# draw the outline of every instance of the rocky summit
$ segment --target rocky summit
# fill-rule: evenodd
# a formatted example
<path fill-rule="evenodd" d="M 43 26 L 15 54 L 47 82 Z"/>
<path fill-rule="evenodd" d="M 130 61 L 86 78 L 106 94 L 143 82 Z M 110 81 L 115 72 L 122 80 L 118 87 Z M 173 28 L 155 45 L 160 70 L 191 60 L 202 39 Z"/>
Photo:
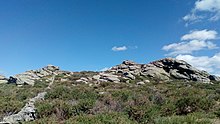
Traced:
<path fill-rule="evenodd" d="M 178 60 L 173 58 L 166 58 L 145 64 L 140 64 L 127 60 L 105 71 L 97 72 L 88 71 L 76 72 L 63 71 L 58 66 L 49 65 L 40 69 L 27 71 L 23 73 L 12 76 L 8 78 L 0 75 L 0 123 L 5 124 L 9 124 L 28 123 L 32 124 L 39 123 L 65 123 L 69 124 L 88 123 L 94 124 L 115 123 L 124 123 L 133 124 L 144 123 L 166 124 L 178 122 L 182 123 L 189 122 L 193 124 L 201 123 L 208 124 L 210 123 L 219 124 L 220 110 L 219 104 L 220 100 L 220 77 L 212 75 L 204 71 L 197 69 L 186 62 L 182 60 Z"/>
<path fill-rule="evenodd" d="M 8 83 L 14 83 L 18 85 L 26 85 L 24 84 L 30 85 L 34 85 L 34 83 L 35 81 L 47 76 L 53 75 L 57 75 L 63 73 L 64 73 L 64 71 L 60 71 L 59 67 L 51 65 L 49 65 L 47 66 L 37 70 L 33 70 L 27 71 L 23 73 L 15 75 L 16 76 L 12 76 L 8 79 Z M 66 73 L 68 73 L 67 71 Z"/>
<path fill-rule="evenodd" d="M 125 81 L 126 79 L 128 83 L 129 80 L 135 80 L 135 78 L 141 76 L 163 81 L 167 81 L 175 79 L 178 80 L 192 81 L 204 83 L 210 83 L 213 81 L 220 81 L 220 78 L 214 75 L 209 74 L 205 71 L 199 70 L 195 68 L 186 62 L 182 60 L 178 60 L 173 58 L 166 58 L 160 60 L 154 61 L 147 64 L 139 64 L 132 61 L 127 60 L 118 65 L 113 67 L 108 70 L 103 72 L 99 72 L 98 74 L 91 77 L 87 76 L 83 76 L 79 79 L 76 81 L 79 83 L 81 82 L 86 84 L 90 82 L 112 82 L 119 83 Z M 35 81 L 47 76 L 54 75 L 63 74 L 67 74 L 67 75 L 72 73 L 74 72 L 62 71 L 60 70 L 58 66 L 49 65 L 47 66 L 37 70 L 33 70 L 27 71 L 23 73 L 12 76 L 8 79 L 3 76 L 0 76 L 0 83 L 14 83 L 18 85 L 34 85 Z"/>
<path fill-rule="evenodd" d="M 195 68 L 186 62 L 182 60 L 179 60 L 171 58 L 166 58 L 156 61 L 152 62 L 148 64 L 138 64 L 134 62 L 130 61 L 125 61 L 121 64 L 111 68 L 112 69 L 107 70 L 106 73 L 110 73 L 116 75 L 120 75 L 125 79 L 135 79 L 136 76 L 146 76 L 151 77 L 155 79 L 164 80 L 162 81 L 176 79 L 180 80 L 195 81 L 205 83 L 209 83 L 212 81 L 220 81 L 220 78 L 216 76 L 212 75 L 211 75 L 205 71 L 202 71 Z"/>
<path fill-rule="evenodd" d="M 213 81 L 220 81 L 220 78 L 214 75 L 210 74 L 205 71 L 199 70 L 195 68 L 186 62 L 182 60 L 178 60 L 173 58 L 167 58 L 159 60 L 146 64 L 138 64 L 132 61 L 127 60 L 122 62 L 122 64 L 113 67 L 106 71 L 100 73 L 91 77 L 87 77 L 85 81 L 85 77 L 81 78 L 83 79 L 78 80 L 78 82 L 83 82 L 85 83 L 97 81 L 100 82 L 113 82 L 117 83 L 122 82 L 126 80 L 129 82 L 129 80 L 135 80 L 136 77 L 141 77 L 139 76 L 145 77 L 149 77 L 152 79 L 160 80 L 162 81 L 179 80 L 192 81 L 204 83 L 210 83 Z"/>

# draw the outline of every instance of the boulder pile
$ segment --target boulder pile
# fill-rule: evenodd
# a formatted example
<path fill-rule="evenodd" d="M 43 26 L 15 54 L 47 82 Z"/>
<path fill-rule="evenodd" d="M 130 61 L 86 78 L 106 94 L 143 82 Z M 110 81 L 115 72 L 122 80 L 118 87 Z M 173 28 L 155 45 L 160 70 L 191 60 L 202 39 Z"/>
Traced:
<path fill-rule="evenodd" d="M 126 60 L 121 64 L 114 67 L 113 67 L 105 72 L 106 73 L 108 73 L 112 75 L 121 75 L 123 78 L 128 79 L 135 79 L 136 76 L 142 76 L 149 77 L 157 79 L 164 81 L 172 79 L 176 79 L 202 82 L 205 83 L 209 83 L 212 81 L 220 81 L 220 78 L 216 76 L 210 74 L 204 71 L 199 70 L 195 68 L 186 62 L 182 60 L 178 60 L 173 58 L 166 58 L 156 61 L 152 62 L 148 64 L 138 64 L 134 62 Z"/>
<path fill-rule="evenodd" d="M 100 73 L 100 74 L 93 76 L 93 79 L 98 81 L 101 82 L 110 82 L 119 83 L 120 81 L 119 76 L 118 75 L 114 75 L 109 73 Z"/>
<path fill-rule="evenodd" d="M 33 70 L 24 72 L 24 73 L 13 76 L 9 78 L 9 83 L 16 83 L 18 85 L 22 85 L 26 84 L 30 85 L 34 85 L 34 83 L 35 81 L 40 79 L 46 76 L 55 75 L 59 74 L 59 67 L 51 65 L 49 65 L 45 67 L 38 70 Z"/>
<path fill-rule="evenodd" d="M 140 77 L 140 76 L 154 79 L 162 81 L 168 81 L 173 79 L 190 81 L 194 81 L 206 83 L 210 83 L 213 81 L 220 81 L 220 78 L 216 76 L 210 74 L 204 71 L 199 70 L 195 68 L 186 62 L 182 60 L 178 60 L 173 58 L 167 58 L 159 60 L 146 64 L 139 64 L 132 61 L 128 61 L 128 60 L 122 62 L 122 64 L 118 65 L 115 66 L 103 72 L 99 72 L 99 73 L 93 76 L 89 76 L 83 75 L 80 79 L 76 80 L 76 83 L 85 83 L 85 84 L 101 82 L 112 82 L 116 83 L 123 82 L 129 82 L 129 80 L 134 80 L 138 77 Z M 34 85 L 35 81 L 47 76 L 62 74 L 66 74 L 65 78 L 66 77 L 70 76 L 73 72 L 63 71 L 60 70 L 58 66 L 49 65 L 45 67 L 38 70 L 33 70 L 25 72 L 21 74 L 16 75 L 7 79 L 3 76 L 0 76 L 0 83 L 14 83 L 18 85 L 22 85 L 26 84 L 30 85 Z M 63 77 L 64 78 L 60 81 L 66 81 L 68 80 Z M 140 84 L 144 84 L 142 83 L 137 83 Z"/>

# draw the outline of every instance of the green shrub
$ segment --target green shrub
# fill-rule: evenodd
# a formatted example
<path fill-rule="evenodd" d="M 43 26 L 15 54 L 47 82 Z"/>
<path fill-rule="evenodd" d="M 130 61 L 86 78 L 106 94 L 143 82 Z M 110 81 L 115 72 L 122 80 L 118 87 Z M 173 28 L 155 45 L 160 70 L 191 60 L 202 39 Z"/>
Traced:
<path fill-rule="evenodd" d="M 82 88 L 76 88 L 72 89 L 71 93 L 70 93 L 73 99 L 77 100 L 84 99 L 93 99 L 94 100 L 98 98 L 98 94 L 92 89 L 87 88 L 89 89 L 84 88 L 80 89 Z"/>
<path fill-rule="evenodd" d="M 56 87 L 48 92 L 45 97 L 45 99 L 63 99 L 63 100 L 67 99 L 71 99 L 71 97 L 70 90 L 71 92 L 70 88 L 69 88 L 65 86 L 59 86 L 57 87 Z"/>
<path fill-rule="evenodd" d="M 165 99 L 161 94 L 157 93 L 152 95 L 148 98 L 155 104 L 160 105 L 164 104 L 165 100 Z"/>
<path fill-rule="evenodd" d="M 40 81 L 35 81 L 34 88 L 46 88 L 47 87 L 49 83 L 44 80 Z"/>
<path fill-rule="evenodd" d="M 220 118 L 220 108 L 214 112 L 215 115 L 219 118 Z"/>
<path fill-rule="evenodd" d="M 186 115 L 186 114 L 201 110 L 205 110 L 206 111 L 210 109 L 212 108 L 210 107 L 212 107 L 214 103 L 213 101 L 206 98 L 201 97 L 197 96 L 188 96 L 190 97 L 185 97 L 181 98 L 177 101 L 175 105 L 176 105 L 177 110 L 177 114 L 182 115 Z"/>
<path fill-rule="evenodd" d="M 38 118 L 37 120 L 33 121 L 26 122 L 22 122 L 22 124 L 62 124 L 63 122 L 64 121 L 59 121 L 55 115 L 54 115 L 51 117 Z"/>
<path fill-rule="evenodd" d="M 84 114 L 88 114 L 93 107 L 95 102 L 95 101 L 90 99 L 86 99 L 84 100 L 80 100 L 77 105 L 72 105 L 70 102 L 62 100 L 54 100 L 52 101 L 48 100 L 39 102 L 36 104 L 37 110 L 37 114 L 38 118 L 52 117 L 50 116 L 55 115 L 60 120 L 64 120 L 70 118 L 71 116 Z"/>
<path fill-rule="evenodd" d="M 133 120 L 138 121 L 136 122 L 143 123 L 152 122 L 152 120 L 160 115 L 160 107 L 156 105 L 147 105 L 143 106 L 131 106 L 126 110 L 129 117 L 130 118 Z"/>
<path fill-rule="evenodd" d="M 37 114 L 38 118 L 52 117 L 54 114 L 58 120 L 62 120 L 67 119 L 73 115 L 74 114 L 73 107 L 72 105 L 65 101 L 60 100 L 57 100 L 53 101 L 45 101 L 37 103 Z"/>
<path fill-rule="evenodd" d="M 21 110 L 21 109 L 24 105 L 24 103 L 16 100 L 10 100 L 0 99 L 1 103 L 0 101 L 0 109 L 1 107 L 0 112 L 0 117 L 2 117 L 6 115 L 10 115 L 16 113 Z"/>
<path fill-rule="evenodd" d="M 128 99 L 132 99 L 132 98 L 134 94 L 135 93 L 131 93 L 133 92 L 129 90 L 119 90 L 112 92 L 112 94 L 113 98 L 117 98 L 115 99 L 120 100 L 124 102 L 130 100 Z"/>
<path fill-rule="evenodd" d="M 1 119 L 4 115 L 8 115 L 16 113 L 21 110 L 21 109 L 25 104 L 28 100 L 30 98 L 34 97 L 39 92 L 43 90 L 42 88 L 38 88 L 27 85 L 20 87 L 15 86 L 17 85 L 9 84 L 0 84 L 0 117 Z"/>
<path fill-rule="evenodd" d="M 90 115 L 83 115 L 77 116 L 73 118 L 71 118 L 64 123 L 66 124 L 137 124 L 137 122 L 129 120 L 127 116 L 122 113 L 106 113 L 106 114 Z"/>
<path fill-rule="evenodd" d="M 209 119 L 205 118 L 197 118 L 196 116 L 190 115 L 186 115 L 188 116 L 178 116 L 164 117 L 160 117 L 154 120 L 154 123 L 157 124 L 211 124 L 211 121 Z"/>
<path fill-rule="evenodd" d="M 176 108 L 175 104 L 174 104 L 171 102 L 167 102 L 167 103 L 162 105 L 161 108 L 161 115 L 164 116 L 170 116 L 175 114 L 176 112 Z"/>
<path fill-rule="evenodd" d="M 53 107 L 55 106 L 49 101 L 44 101 L 36 103 L 37 110 L 37 114 L 38 118 L 41 118 L 48 117 L 53 113 L 54 113 Z"/>
<path fill-rule="evenodd" d="M 95 104 L 95 100 L 90 99 L 86 99 L 84 100 L 80 100 L 78 104 L 72 107 L 73 114 L 76 115 L 85 114 L 89 114 L 91 109 L 93 108 Z"/>

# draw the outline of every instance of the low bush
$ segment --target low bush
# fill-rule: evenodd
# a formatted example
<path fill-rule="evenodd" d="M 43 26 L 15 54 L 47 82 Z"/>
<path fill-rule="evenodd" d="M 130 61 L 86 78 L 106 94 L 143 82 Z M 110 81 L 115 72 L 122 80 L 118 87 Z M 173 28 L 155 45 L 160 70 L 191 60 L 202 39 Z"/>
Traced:
<path fill-rule="evenodd" d="M 137 124 L 137 122 L 129 120 L 127 116 L 122 113 L 106 113 L 106 114 L 90 115 L 82 115 L 71 118 L 64 123 L 68 124 Z"/>
<path fill-rule="evenodd" d="M 1 117 L 9 115 L 16 113 L 21 110 L 21 109 L 24 105 L 24 103 L 17 100 L 10 100 L 0 99 L 0 109 L 1 107 L 0 112 L 0 117 Z"/>
<path fill-rule="evenodd" d="M 189 97 L 184 97 L 179 99 L 176 103 L 175 105 L 176 105 L 177 110 L 177 114 L 182 115 L 186 115 L 186 114 L 201 110 L 207 111 L 207 110 L 211 109 L 211 108 L 214 104 L 214 102 L 213 101 L 206 98 L 201 97 L 197 96 L 187 96 Z"/>
<path fill-rule="evenodd" d="M 69 88 L 65 86 L 60 86 L 56 87 L 48 92 L 45 97 L 45 99 L 63 99 L 63 100 L 67 99 L 71 99 L 72 95 L 71 97 L 70 91 L 71 92 L 70 88 Z"/>
<path fill-rule="evenodd" d="M 144 106 L 131 106 L 126 110 L 127 114 L 131 120 L 134 120 L 138 122 L 139 123 L 145 123 L 152 122 L 154 118 L 157 118 L 160 114 L 160 107 L 156 105 L 146 105 Z"/>
<path fill-rule="evenodd" d="M 42 102 L 38 102 L 36 103 L 37 109 L 37 117 L 40 118 L 49 117 L 50 115 L 54 113 L 53 107 L 55 106 L 49 101 L 40 101 Z"/>
<path fill-rule="evenodd" d="M 215 115 L 219 118 L 220 118 L 220 108 L 214 112 Z"/>
<path fill-rule="evenodd" d="M 3 118 L 3 116 L 10 115 L 16 113 L 21 110 L 21 109 L 25 104 L 28 100 L 30 98 L 34 97 L 38 92 L 43 91 L 43 88 L 39 88 L 28 85 L 27 85 L 20 87 L 15 86 L 17 85 L 11 84 L 0 84 L 0 118 Z"/>
<path fill-rule="evenodd" d="M 212 124 L 210 120 L 206 118 L 197 118 L 196 116 L 190 115 L 186 115 L 188 116 L 178 116 L 164 117 L 160 117 L 154 120 L 154 123 L 157 124 Z"/>

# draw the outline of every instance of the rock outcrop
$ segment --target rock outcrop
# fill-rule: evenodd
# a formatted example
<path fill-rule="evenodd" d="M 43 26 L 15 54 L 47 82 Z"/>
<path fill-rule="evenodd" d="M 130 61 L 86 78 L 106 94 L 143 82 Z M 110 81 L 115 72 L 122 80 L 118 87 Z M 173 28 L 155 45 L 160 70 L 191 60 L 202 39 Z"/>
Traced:
<path fill-rule="evenodd" d="M 119 83 L 120 81 L 119 76 L 108 73 L 100 73 L 100 74 L 93 76 L 93 79 L 99 82 L 110 82 Z"/>
<path fill-rule="evenodd" d="M 173 79 L 184 80 L 201 82 L 205 83 L 209 83 L 213 81 L 220 81 L 220 78 L 216 76 L 210 74 L 204 71 L 199 70 L 195 68 L 186 62 L 182 60 L 179 60 L 171 58 L 166 58 L 159 60 L 155 61 L 148 64 L 138 64 L 132 61 L 127 61 L 129 60 L 123 61 L 123 63 L 122 64 L 115 66 L 106 71 L 98 73 L 97 75 L 91 76 L 84 76 L 77 80 L 76 79 L 76 83 L 83 83 L 87 84 L 101 82 L 112 82 L 116 83 L 123 82 L 129 82 L 129 80 L 134 80 L 138 77 L 142 76 L 145 77 L 149 77 L 157 80 L 166 81 Z M 24 73 L 16 75 L 7 79 L 4 77 L 0 76 L 0 83 L 4 83 L 7 82 L 11 83 L 15 83 L 18 85 L 25 85 L 23 84 L 34 85 L 35 81 L 40 79 L 46 76 L 62 74 L 66 74 L 70 75 L 74 72 L 61 71 L 58 67 L 51 65 L 49 65 L 45 67 L 38 70 L 34 70 L 28 71 Z M 62 79 L 63 82 L 66 79 Z"/>
<path fill-rule="evenodd" d="M 38 70 L 33 70 L 24 72 L 24 73 L 13 76 L 9 78 L 9 83 L 16 83 L 18 85 L 22 85 L 26 84 L 30 85 L 34 85 L 34 83 L 35 81 L 40 79 L 46 76 L 55 75 L 59 74 L 59 67 L 51 65 L 49 65 L 45 67 Z"/>
<path fill-rule="evenodd" d="M 0 84 L 3 84 L 8 83 L 8 79 L 4 76 L 0 75 Z"/>
<path fill-rule="evenodd" d="M 165 73 L 162 74 L 166 74 L 169 78 L 180 79 L 182 79 L 201 82 L 207 83 L 211 81 L 219 81 L 219 78 L 215 76 L 211 75 L 205 71 L 202 71 L 195 68 L 186 62 L 182 60 L 179 60 L 171 58 L 165 58 L 167 59 L 163 59 L 150 63 L 150 65 L 152 65 L 160 69 L 164 70 Z"/>
<path fill-rule="evenodd" d="M 131 79 L 131 80 L 135 79 L 136 76 L 144 76 L 151 77 L 155 79 L 163 80 L 164 81 L 172 79 L 178 79 L 183 80 L 196 81 L 205 83 L 209 83 L 211 81 L 220 81 L 220 78 L 216 76 L 210 74 L 204 71 L 199 70 L 195 68 L 186 62 L 182 60 L 179 60 L 171 58 L 167 58 L 152 62 L 148 64 L 138 64 L 134 62 L 125 60 L 122 64 L 113 67 L 105 72 L 105 73 L 109 73 L 113 75 L 120 75 L 124 78 Z"/>
<path fill-rule="evenodd" d="M 89 79 L 84 77 L 79 78 L 81 79 L 76 80 L 77 83 L 81 83 L 88 84 Z"/>

